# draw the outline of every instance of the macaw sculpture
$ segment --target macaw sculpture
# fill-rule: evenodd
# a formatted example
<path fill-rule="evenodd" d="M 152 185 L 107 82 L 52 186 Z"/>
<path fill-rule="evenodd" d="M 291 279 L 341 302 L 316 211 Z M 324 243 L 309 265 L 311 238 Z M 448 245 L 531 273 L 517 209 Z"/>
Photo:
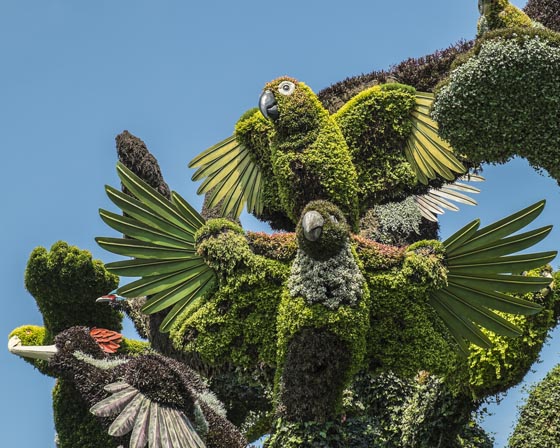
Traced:
<path fill-rule="evenodd" d="M 304 83 L 285 75 L 265 85 L 256 108 L 241 115 L 232 135 L 196 156 L 190 164 L 210 207 L 217 208 L 220 218 L 206 219 L 176 192 L 150 184 L 132 159 L 121 155 L 117 169 L 124 191 L 106 186 L 107 195 L 123 214 L 100 210 L 101 219 L 124 237 L 97 237 L 103 249 L 131 258 L 105 265 L 111 273 L 136 279 L 99 300 L 126 311 L 149 338 L 154 338 L 155 323 L 166 339 L 155 347 L 165 354 L 116 359 L 87 387 L 99 391 L 88 402 L 95 417 L 118 416 L 108 431 L 134 446 L 160 446 L 148 409 L 169 409 L 157 423 L 173 446 L 225 446 L 208 438 L 211 420 L 219 418 L 220 441 L 233 439 L 232 446 L 242 446 L 244 439 L 230 422 L 203 406 L 205 390 L 188 365 L 206 376 L 228 408 L 230 419 L 255 437 L 271 432 L 267 447 L 327 446 L 358 447 L 350 428 L 359 427 L 366 446 L 420 446 L 406 430 L 389 430 L 382 424 L 381 400 L 367 396 L 376 380 L 387 378 L 411 393 L 408 406 L 387 419 L 407 419 L 419 411 L 409 403 L 446 403 L 446 427 L 427 430 L 430 442 L 455 446 L 479 400 L 515 385 L 529 368 L 559 315 L 550 264 L 557 252 L 521 253 L 546 238 L 552 226 L 524 230 L 544 210 L 544 200 L 483 228 L 477 219 L 440 242 L 436 231 L 419 229 L 447 209 L 456 210 L 455 202 L 474 204 L 468 194 L 478 190 L 457 180 L 481 180 L 476 171 L 483 163 L 501 163 L 518 154 L 559 180 L 560 138 L 560 35 L 539 25 L 504 0 L 479 1 L 481 16 L 478 42 L 461 47 L 452 72 L 451 59 L 429 79 L 415 82 L 406 70 L 393 69 L 397 82 L 385 73 L 348 80 L 316 94 Z M 220 380 L 252 389 L 264 404 L 258 413 L 231 411 L 240 402 Z M 65 375 L 78 364 L 97 371 L 90 354 L 77 356 L 60 348 L 48 363 L 67 355 L 56 374 Z M 236 221 L 244 208 L 282 234 L 247 233 Z M 379 235 L 397 233 L 399 229 L 380 225 L 384 214 L 411 224 L 404 242 L 390 247 Z M 171 375 L 187 382 L 173 391 L 163 379 Z M 141 309 L 144 314 L 162 317 L 148 322 L 131 311 Z M 23 345 L 12 339 L 11 350 L 22 355 Z M 87 333 L 83 328 L 71 330 L 82 336 Z M 372 221 L 378 232 L 367 232 Z M 540 95 L 542 85 L 551 95 Z"/>

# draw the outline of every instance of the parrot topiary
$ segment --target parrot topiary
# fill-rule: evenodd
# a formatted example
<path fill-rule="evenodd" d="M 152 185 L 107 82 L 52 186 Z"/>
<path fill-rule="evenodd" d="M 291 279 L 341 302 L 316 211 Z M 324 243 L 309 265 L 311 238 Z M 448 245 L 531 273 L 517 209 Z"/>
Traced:
<path fill-rule="evenodd" d="M 177 193 L 148 183 L 145 175 L 120 163 L 116 166 L 124 191 L 106 187 L 109 198 L 124 214 L 100 210 L 101 219 L 126 238 L 101 237 L 96 240 L 105 249 L 132 259 L 107 264 L 109 272 L 138 279 L 115 290 L 122 297 L 144 297 L 136 302 L 149 316 L 150 339 L 159 325 L 167 355 L 197 361 L 197 367 L 217 385 L 222 377 L 256 389 L 266 403 L 258 413 L 243 412 L 234 419 L 248 432 L 258 436 L 272 430 L 269 446 L 353 446 L 352 428 L 359 425 L 364 446 L 377 446 L 390 431 L 383 427 L 383 421 L 402 425 L 386 446 L 414 446 L 416 436 L 433 444 L 433 436 L 455 447 L 480 399 L 514 385 L 535 359 L 547 333 L 558 319 L 557 300 L 548 264 L 557 252 L 519 253 L 544 239 L 552 226 L 523 231 L 544 209 L 541 201 L 484 228 L 476 219 L 442 242 L 435 239 L 435 232 L 420 232 L 420 217 L 434 221 L 444 208 L 457 209 L 452 202 L 475 203 L 466 194 L 478 191 L 456 181 L 462 178 L 477 180 L 478 165 L 488 162 L 502 163 L 519 154 L 558 179 L 559 35 L 536 25 L 507 1 L 481 1 L 481 31 L 478 41 L 451 48 L 442 67 L 430 59 L 394 69 L 414 85 L 404 85 L 383 74 L 376 79 L 349 79 L 317 95 L 305 84 L 285 75 L 265 85 L 257 107 L 240 116 L 232 136 L 201 153 L 190 162 L 208 207 L 219 207 L 220 219 L 205 219 Z M 382 378 L 387 373 L 406 385 L 416 377 L 419 386 L 402 409 L 383 418 L 374 406 L 348 404 L 347 395 L 367 388 L 357 378 Z M 284 233 L 272 235 L 247 233 L 234 221 L 244 208 Z M 141 401 L 147 395 L 131 370 L 143 370 L 135 361 L 125 360 L 130 396 Z M 158 384 L 156 364 L 172 365 L 157 354 L 150 361 L 156 376 L 145 379 L 156 396 L 170 391 L 167 384 Z M 435 431 L 414 423 L 427 415 L 431 425 L 452 425 Z M 107 397 L 100 407 L 121 404 L 119 397 Z M 122 387 L 108 382 L 111 394 Z M 446 403 L 440 414 L 437 403 Z"/>

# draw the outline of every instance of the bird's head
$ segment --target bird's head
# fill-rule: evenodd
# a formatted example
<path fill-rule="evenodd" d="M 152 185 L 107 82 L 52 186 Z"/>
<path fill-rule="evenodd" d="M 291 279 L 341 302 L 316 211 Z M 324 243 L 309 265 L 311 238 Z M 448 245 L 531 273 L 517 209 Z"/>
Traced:
<path fill-rule="evenodd" d="M 315 94 L 307 85 L 292 78 L 284 76 L 268 83 L 265 87 L 259 101 L 259 107 L 262 114 L 268 119 L 272 121 L 276 130 L 280 137 L 285 136 L 292 136 L 299 133 L 308 133 L 313 130 L 319 128 L 322 119 L 328 117 L 328 113 L 323 107 Z"/>
<path fill-rule="evenodd" d="M 338 254 L 344 248 L 349 237 L 349 229 L 345 217 L 338 207 L 327 201 L 321 200 L 310 202 L 304 209 L 296 230 L 300 247 L 307 255 L 317 260 L 326 260 Z"/>
<path fill-rule="evenodd" d="M 95 328 L 91 329 L 81 326 L 74 326 L 58 334 L 56 337 L 53 345 L 39 346 L 24 346 L 19 337 L 13 336 L 8 343 L 8 348 L 10 352 L 19 356 L 30 359 L 39 359 L 47 361 L 50 363 L 65 358 L 77 352 L 81 352 L 93 358 L 102 359 L 109 353 L 115 353 L 119 347 L 122 337 L 119 333 L 109 330 Z"/>

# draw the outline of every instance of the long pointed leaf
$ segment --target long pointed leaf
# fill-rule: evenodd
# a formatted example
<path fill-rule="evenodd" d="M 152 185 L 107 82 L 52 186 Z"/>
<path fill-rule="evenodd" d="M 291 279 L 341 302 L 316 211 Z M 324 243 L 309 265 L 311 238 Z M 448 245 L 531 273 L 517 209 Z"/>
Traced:
<path fill-rule="evenodd" d="M 513 293 L 528 293 L 536 291 L 549 285 L 551 280 L 544 277 L 531 277 L 512 275 L 488 274 L 477 275 L 475 274 L 456 274 L 451 271 L 448 275 L 448 281 L 450 285 L 457 285 L 470 286 L 477 289 Z"/>
<path fill-rule="evenodd" d="M 155 276 L 175 272 L 196 266 L 201 265 L 201 260 L 198 256 L 190 260 L 185 258 L 181 259 L 162 260 L 156 259 L 135 259 L 109 263 L 104 266 L 111 272 L 122 277 L 142 277 Z"/>
<path fill-rule="evenodd" d="M 194 248 L 193 242 L 185 239 L 179 239 L 141 223 L 138 220 L 115 214 L 101 209 L 99 213 L 102 219 L 107 225 L 120 232 L 128 236 L 138 240 L 168 247 L 175 248 Z"/>
<path fill-rule="evenodd" d="M 193 230 L 191 225 L 178 211 L 174 204 L 151 187 L 127 168 L 120 161 L 117 166 L 117 171 L 123 185 L 138 199 L 161 217 L 188 232 Z"/>
<path fill-rule="evenodd" d="M 536 303 L 525 300 L 520 298 L 495 291 L 481 290 L 469 286 L 456 284 L 450 284 L 447 289 L 450 293 L 464 298 L 464 299 L 481 306 L 500 311 L 512 314 L 528 315 L 532 315 L 542 310 L 544 308 Z"/>
<path fill-rule="evenodd" d="M 138 391 L 131 386 L 101 401 L 90 408 L 90 412 L 96 416 L 101 417 L 110 417 L 116 415 L 121 412 L 132 399 L 137 395 Z"/>
<path fill-rule="evenodd" d="M 463 353 L 465 353 L 464 344 L 461 348 L 461 343 L 463 338 L 483 348 L 488 348 L 491 346 L 491 342 L 485 334 L 471 322 L 459 314 L 448 305 L 445 298 L 440 296 L 437 294 L 433 294 L 430 299 L 430 303 L 438 313 L 450 331 L 450 332 L 459 344 Z"/>
<path fill-rule="evenodd" d="M 170 331 L 176 320 L 176 319 L 180 317 L 182 313 L 186 311 L 195 301 L 203 296 L 214 288 L 215 285 L 210 278 L 205 284 L 203 284 L 195 291 L 189 296 L 186 297 L 177 303 L 168 313 L 164 319 L 160 326 L 160 332 L 166 333 Z"/>
<path fill-rule="evenodd" d="M 215 275 L 212 270 L 207 269 L 199 272 L 187 281 L 178 285 L 174 288 L 171 288 L 160 293 L 149 299 L 143 307 L 142 311 L 147 314 L 152 314 L 160 311 L 173 305 L 186 296 L 197 290 L 208 281 L 215 280 Z"/>
<path fill-rule="evenodd" d="M 181 258 L 189 258 L 193 257 L 195 253 L 194 249 L 172 249 L 153 244 L 130 239 L 114 238 L 98 237 L 94 239 L 99 245 L 110 252 L 121 255 L 145 259 L 160 259 L 165 260 Z"/>
<path fill-rule="evenodd" d="M 557 255 L 556 251 L 527 254 L 505 257 L 496 257 L 492 258 L 482 257 L 479 259 L 472 259 L 468 262 L 465 262 L 460 259 L 450 260 L 447 266 L 452 267 L 453 273 L 469 273 L 473 274 L 496 273 L 517 273 L 543 266 L 551 262 Z"/>
<path fill-rule="evenodd" d="M 204 264 L 202 262 L 200 266 L 196 266 L 180 271 L 168 274 L 146 277 L 130 283 L 118 289 L 117 293 L 126 297 L 138 297 L 140 296 L 156 294 L 178 285 L 209 271 L 209 268 Z"/>
<path fill-rule="evenodd" d="M 161 217 L 154 211 L 140 201 L 109 186 L 105 186 L 105 190 L 110 200 L 126 214 L 136 219 L 145 224 L 162 231 L 177 238 L 189 241 L 194 241 L 193 236 L 198 227 L 192 226 L 187 230 L 183 227 L 179 227 L 167 221 Z"/>
<path fill-rule="evenodd" d="M 452 255 L 456 249 L 460 247 L 474 235 L 478 229 L 480 224 L 480 220 L 476 219 L 463 227 L 444 241 L 443 243 L 446 249 L 448 256 Z"/>
<path fill-rule="evenodd" d="M 521 335 L 521 331 L 518 327 L 495 313 L 483 307 L 477 305 L 459 296 L 453 294 L 448 290 L 444 290 L 439 293 L 448 299 L 449 306 L 453 307 L 456 311 L 477 324 L 497 334 L 505 336 L 514 337 Z"/>
<path fill-rule="evenodd" d="M 145 398 L 138 413 L 136 420 L 130 439 L 130 448 L 145 448 L 148 442 L 148 433 L 150 417 L 150 400 L 145 397 Z"/>
<path fill-rule="evenodd" d="M 536 203 L 520 211 L 481 229 L 474 235 L 470 241 L 453 255 L 457 255 L 475 250 L 497 240 L 510 235 L 526 226 L 539 216 L 544 208 L 545 200 Z"/>

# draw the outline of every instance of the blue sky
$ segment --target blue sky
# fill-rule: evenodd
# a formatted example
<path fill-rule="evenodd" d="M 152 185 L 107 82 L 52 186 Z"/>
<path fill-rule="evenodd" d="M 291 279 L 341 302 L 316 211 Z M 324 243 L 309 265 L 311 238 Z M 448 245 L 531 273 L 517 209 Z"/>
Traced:
<path fill-rule="evenodd" d="M 194 155 L 231 134 L 235 121 L 246 110 L 255 106 L 264 83 L 286 73 L 298 78 L 317 91 L 346 77 L 388 67 L 408 57 L 425 55 L 464 38 L 473 38 L 478 14 L 475 0 L 376 2 L 357 0 L 342 2 L 308 0 L 220 2 L 214 0 L 203 2 L 129 0 L 78 2 L 66 0 L 1 0 L 0 5 L 0 142 L 3 178 L 0 269 L 3 292 L 3 312 L 0 318 L 0 334 L 6 335 L 17 325 L 43 323 L 32 298 L 23 288 L 23 274 L 29 253 L 38 245 L 49 247 L 59 239 L 88 250 L 105 262 L 115 259 L 96 245 L 93 237 L 111 234 L 98 217 L 98 207 L 113 209 L 104 195 L 103 184 L 118 185 L 114 167 L 116 160 L 114 137 L 125 129 L 142 138 L 158 159 L 167 182 L 197 208 L 202 204 L 186 164 Z M 3 349 L 0 353 L 0 381 L 2 445 L 24 448 L 54 446 L 51 400 L 52 382 Z M 535 226 L 556 222 L 560 205 L 560 191 L 555 182 L 533 172 L 523 161 L 515 161 L 503 167 L 488 167 L 478 206 L 442 217 L 442 233 L 444 237 L 479 215 L 486 224 L 546 197 L 549 205 Z M 497 433 L 497 447 L 502 447 L 514 420 L 520 393 L 510 393 L 484 426 Z M 540 379 L 558 360 L 558 351 L 550 345 L 530 380 Z M 560 249 L 560 226 L 538 249 Z M 244 227 L 255 230 L 263 227 L 245 216 Z"/>

